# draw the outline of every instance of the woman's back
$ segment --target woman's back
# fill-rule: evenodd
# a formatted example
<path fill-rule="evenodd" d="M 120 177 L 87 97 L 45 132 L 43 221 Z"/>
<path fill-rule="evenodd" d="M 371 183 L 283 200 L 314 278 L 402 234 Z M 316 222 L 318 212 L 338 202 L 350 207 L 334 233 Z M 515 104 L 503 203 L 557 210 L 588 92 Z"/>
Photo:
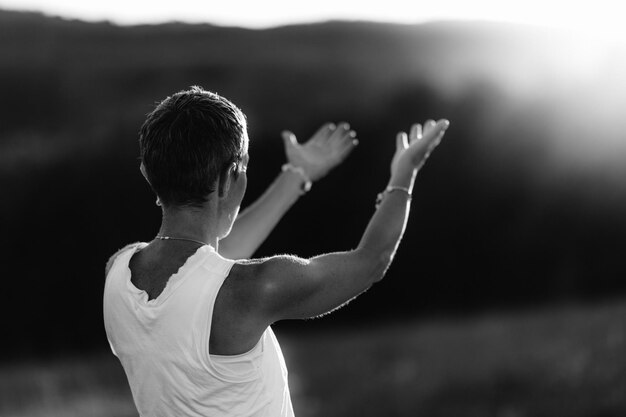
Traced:
<path fill-rule="evenodd" d="M 144 291 L 148 294 L 148 300 L 156 299 L 162 292 L 171 276 L 178 272 L 179 270 L 196 251 L 198 247 L 189 245 L 184 242 L 177 242 L 167 243 L 157 240 L 152 242 L 140 250 L 134 253 L 129 262 L 129 268 L 131 272 L 131 281 L 135 287 Z"/>
<path fill-rule="evenodd" d="M 137 408 L 142 416 L 179 415 L 281 415 L 290 416 L 291 405 L 288 394 L 286 370 L 280 349 L 269 327 L 252 350 L 239 355 L 223 356 L 210 354 L 209 349 L 215 300 L 235 261 L 223 259 L 210 245 L 200 247 L 179 266 L 174 274 L 164 279 L 165 272 L 159 272 L 159 280 L 153 280 L 146 274 L 156 266 L 148 261 L 154 252 L 148 251 L 139 256 L 149 246 L 135 243 L 120 253 L 112 265 L 107 277 L 104 298 L 104 318 L 109 342 L 122 364 L 128 377 Z M 151 298 L 149 293 L 132 283 L 131 259 L 135 259 L 133 266 L 137 272 L 138 283 L 142 281 L 155 287 L 165 284 L 156 297 Z M 164 262 L 172 268 L 176 267 L 177 257 Z"/>

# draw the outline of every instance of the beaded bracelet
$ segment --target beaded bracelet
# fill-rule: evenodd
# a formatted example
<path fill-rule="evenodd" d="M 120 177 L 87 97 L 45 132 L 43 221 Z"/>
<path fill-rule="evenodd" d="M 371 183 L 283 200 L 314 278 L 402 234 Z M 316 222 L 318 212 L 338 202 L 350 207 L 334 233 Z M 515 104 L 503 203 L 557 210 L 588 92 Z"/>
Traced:
<path fill-rule="evenodd" d="M 410 191 L 408 188 L 399 186 L 387 186 L 385 190 L 378 194 L 376 200 L 376 204 L 375 206 L 377 210 L 381 204 L 383 200 L 385 195 L 394 191 L 404 191 L 407 195 L 408 198 L 407 201 L 411 202 L 412 196 Z"/>
<path fill-rule="evenodd" d="M 303 194 L 307 192 L 311 189 L 312 185 L 312 181 L 310 179 L 307 175 L 302 167 L 296 167 L 290 163 L 286 163 L 281 167 L 282 172 L 289 171 L 293 172 L 301 176 L 304 182 L 303 182 L 301 190 Z"/>

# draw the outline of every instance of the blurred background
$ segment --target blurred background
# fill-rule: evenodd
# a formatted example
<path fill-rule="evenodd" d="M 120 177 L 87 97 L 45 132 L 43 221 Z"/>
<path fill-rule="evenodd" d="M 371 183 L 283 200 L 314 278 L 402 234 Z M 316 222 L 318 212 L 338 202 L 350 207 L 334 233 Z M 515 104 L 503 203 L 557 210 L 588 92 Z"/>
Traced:
<path fill-rule="evenodd" d="M 251 140 L 248 193 L 243 206 L 257 198 L 278 173 L 285 159 L 279 132 L 290 128 L 303 142 L 325 121 L 349 121 L 361 142 L 349 159 L 302 197 L 260 249 L 258 256 L 289 252 L 304 256 L 355 247 L 374 209 L 375 195 L 386 186 L 396 132 L 427 118 L 447 118 L 452 122 L 445 139 L 418 177 L 408 229 L 388 277 L 345 308 L 321 319 L 276 324 L 288 365 L 296 416 L 626 416 L 626 217 L 626 34 L 615 9 L 603 1 L 562 5 L 557 2 L 526 2 L 514 7 L 483 1 L 468 6 L 454 1 L 408 8 L 395 0 L 375 7 L 328 2 L 290 5 L 282 1 L 212 5 L 185 0 L 166 6 L 131 1 L 88 3 L 0 0 L 0 251 L 4 275 L 1 307 L 0 416 L 137 416 L 123 370 L 108 349 L 101 312 L 105 262 L 112 253 L 129 242 L 151 240 L 158 229 L 161 214 L 138 170 L 137 131 L 157 100 L 195 84 L 230 98 L 247 113 Z"/>

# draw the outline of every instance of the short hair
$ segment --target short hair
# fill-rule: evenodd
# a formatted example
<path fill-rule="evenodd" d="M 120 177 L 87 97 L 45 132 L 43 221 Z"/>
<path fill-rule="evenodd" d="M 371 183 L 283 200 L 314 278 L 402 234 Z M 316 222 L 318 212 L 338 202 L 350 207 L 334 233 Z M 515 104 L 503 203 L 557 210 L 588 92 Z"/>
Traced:
<path fill-rule="evenodd" d="M 233 162 L 240 166 L 247 146 L 246 119 L 242 111 L 231 102 L 218 94 L 207 91 L 198 86 L 193 86 L 188 90 L 181 91 L 166 98 L 148 115 L 139 132 L 140 156 L 148 182 L 164 206 L 200 206 L 208 200 L 208 196 L 214 191 L 218 178 L 224 180 Z M 221 180 L 217 192 L 222 193 Z"/>

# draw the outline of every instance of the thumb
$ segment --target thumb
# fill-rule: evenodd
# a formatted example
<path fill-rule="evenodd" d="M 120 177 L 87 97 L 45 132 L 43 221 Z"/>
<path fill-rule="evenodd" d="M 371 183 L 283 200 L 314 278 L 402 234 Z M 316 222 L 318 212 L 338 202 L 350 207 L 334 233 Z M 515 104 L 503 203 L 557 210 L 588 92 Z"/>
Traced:
<path fill-rule="evenodd" d="M 408 142 L 407 134 L 404 132 L 399 132 L 396 136 L 396 151 L 404 150 L 408 148 L 409 145 Z"/>
<path fill-rule="evenodd" d="M 281 133 L 284 143 L 286 147 L 291 146 L 297 146 L 298 144 L 296 137 L 291 131 L 286 130 Z"/>

